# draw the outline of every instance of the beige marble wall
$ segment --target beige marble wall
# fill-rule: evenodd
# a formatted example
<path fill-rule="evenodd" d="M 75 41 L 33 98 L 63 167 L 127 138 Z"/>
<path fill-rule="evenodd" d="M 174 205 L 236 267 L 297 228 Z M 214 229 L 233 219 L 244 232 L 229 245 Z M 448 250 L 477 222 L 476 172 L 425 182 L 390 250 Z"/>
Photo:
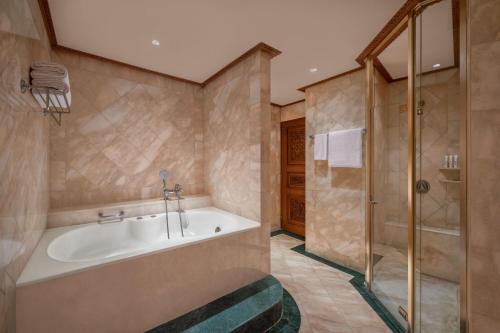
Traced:
<path fill-rule="evenodd" d="M 262 70 L 270 66 L 262 59 L 266 54 L 260 51 L 253 54 L 208 84 L 204 89 L 204 120 L 205 176 L 208 194 L 212 197 L 213 204 L 217 207 L 248 218 L 256 220 L 261 220 L 261 203 L 260 199 L 264 178 L 260 175 L 265 163 L 270 163 L 269 148 L 271 119 L 270 102 L 265 104 L 269 90 L 261 81 Z"/>
<path fill-rule="evenodd" d="M 70 76 L 73 103 L 71 114 L 63 117 L 62 126 L 51 126 L 50 183 L 51 208 L 68 207 L 155 198 L 160 197 L 162 185 L 158 175 L 161 168 L 171 172 L 169 183 L 181 183 L 184 187 L 186 195 L 204 193 L 203 162 L 203 132 L 202 93 L 201 88 L 194 85 L 172 80 L 153 74 L 70 52 L 59 50 L 53 53 L 53 59 L 67 66 Z"/>
<path fill-rule="evenodd" d="M 15 332 L 15 283 L 45 228 L 48 206 L 48 187 L 49 119 L 43 116 L 40 108 L 29 93 L 22 95 L 19 89 L 20 78 L 29 78 L 29 67 L 33 60 L 50 60 L 49 45 L 36 0 L 1 0 L 0 5 L 0 180 L 0 333 Z"/>
<path fill-rule="evenodd" d="M 424 231 L 421 244 L 422 258 L 420 269 L 423 273 L 456 282 L 459 278 L 459 261 L 460 189 L 459 184 L 444 182 L 448 180 L 458 179 L 460 172 L 441 170 L 445 154 L 459 154 L 459 69 L 451 69 L 421 76 L 421 87 L 418 99 L 424 101 L 423 114 L 416 128 L 420 131 L 420 142 L 418 150 L 421 154 L 421 178 L 428 180 L 431 186 L 431 190 L 418 201 L 417 217 L 420 226 Z M 407 149 L 407 79 L 388 84 L 388 96 L 387 115 L 382 135 L 375 138 L 377 147 L 387 147 L 385 159 L 386 169 L 378 173 L 384 180 L 379 194 L 380 204 L 376 206 L 376 212 L 383 209 L 383 226 L 377 221 L 375 233 L 375 239 L 383 244 L 394 246 L 401 249 L 406 249 L 407 245 L 406 227 L 407 223 Z"/>
<path fill-rule="evenodd" d="M 271 230 L 277 230 L 281 228 L 281 112 L 282 108 L 271 105 L 271 122 L 270 145 L 270 185 L 271 207 Z"/>
<path fill-rule="evenodd" d="M 423 108 L 423 114 L 417 127 L 421 134 L 419 147 L 421 152 L 422 178 L 428 180 L 432 188 L 426 195 L 422 196 L 421 209 L 421 222 L 423 226 L 453 230 L 459 230 L 460 188 L 458 184 L 444 182 L 448 180 L 458 179 L 459 171 L 452 171 L 440 170 L 444 165 L 444 156 L 448 154 L 459 154 L 459 72 L 457 68 L 424 75 L 421 80 L 421 87 L 418 98 L 426 103 Z M 407 204 L 407 115 L 406 107 L 407 91 L 407 79 L 389 84 L 389 95 L 388 126 L 386 138 L 388 150 L 387 186 L 385 201 L 387 205 L 387 221 L 393 223 L 401 223 L 406 224 Z"/>
<path fill-rule="evenodd" d="M 300 101 L 302 102 L 295 103 L 287 106 L 281 107 L 281 120 L 282 122 L 305 117 L 306 106 L 305 101 Z"/>
<path fill-rule="evenodd" d="M 306 140 L 306 249 L 313 253 L 360 271 L 364 271 L 365 251 L 365 226 L 364 214 L 365 196 L 365 168 L 356 169 L 352 168 L 329 168 L 326 161 L 313 161 L 313 144 L 312 140 Z M 306 89 L 306 134 L 309 135 L 336 130 L 365 127 L 365 72 L 362 70 Z"/>
<path fill-rule="evenodd" d="M 470 232 L 469 236 L 470 248 L 469 258 L 470 262 L 470 324 L 471 332 L 491 333 L 498 332 L 500 325 L 500 289 L 498 285 L 500 278 L 500 225 L 499 221 L 500 207 L 498 201 L 500 197 L 500 83 L 500 0 L 469 0 L 470 10 L 470 117 L 471 121 L 470 136 L 470 189 Z"/>

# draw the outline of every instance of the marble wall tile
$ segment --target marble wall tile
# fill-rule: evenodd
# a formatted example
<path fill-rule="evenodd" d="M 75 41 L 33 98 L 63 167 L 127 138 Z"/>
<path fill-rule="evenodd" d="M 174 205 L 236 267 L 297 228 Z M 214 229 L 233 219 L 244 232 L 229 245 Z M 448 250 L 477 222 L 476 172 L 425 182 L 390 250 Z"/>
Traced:
<path fill-rule="evenodd" d="M 365 236 L 364 220 L 365 188 L 365 168 L 358 169 L 344 168 L 328 168 L 326 161 L 314 161 L 312 141 L 308 140 L 306 147 L 306 247 L 308 251 L 360 271 L 364 270 L 365 250 L 364 246 Z M 364 71 L 359 71 L 306 89 L 306 135 L 336 130 L 355 128 L 363 128 L 365 124 L 365 90 Z"/>
<path fill-rule="evenodd" d="M 264 179 L 260 176 L 265 165 L 270 163 L 269 151 L 270 147 L 270 138 L 263 138 L 270 135 L 271 118 L 270 103 L 265 104 L 269 94 L 261 81 L 261 77 L 264 65 L 260 53 L 255 53 L 244 60 L 207 85 L 204 89 L 204 124 L 205 172 L 207 191 L 211 196 L 215 206 L 254 220 L 261 220 L 260 196 Z M 264 121 L 262 114 L 264 107 L 268 112 Z"/>
<path fill-rule="evenodd" d="M 261 226 L 251 241 L 255 249 L 262 249 L 261 255 L 256 256 L 249 251 L 241 254 L 260 267 L 260 273 L 268 274 L 270 270 L 270 239 L 271 221 L 276 218 L 277 213 L 274 209 L 276 204 L 276 178 L 272 179 L 272 168 L 276 168 L 276 150 L 271 151 L 271 143 L 276 142 L 271 133 L 277 117 L 276 110 L 271 110 L 270 97 L 270 60 L 272 56 L 266 52 L 259 50 L 248 56 L 204 87 L 204 103 L 203 108 L 204 118 L 204 174 L 207 192 L 210 196 L 214 206 L 260 222 Z"/>
<path fill-rule="evenodd" d="M 72 113 L 64 117 L 62 127 L 52 126 L 50 141 L 51 180 L 50 188 L 51 208 L 57 208 L 156 198 L 160 197 L 162 185 L 158 175 L 159 170 L 166 169 L 171 173 L 168 183 L 179 183 L 184 186 L 185 194 L 199 194 L 205 191 L 203 171 L 203 95 L 200 87 L 171 80 L 108 62 L 57 49 L 51 56 L 54 60 L 64 64 L 69 70 L 73 98 Z"/>
<path fill-rule="evenodd" d="M 32 252 L 45 228 L 48 208 L 49 174 L 49 118 L 44 117 L 39 106 L 29 93 L 23 94 L 19 91 L 20 78 L 28 79 L 31 62 L 37 60 L 45 61 L 50 60 L 50 48 L 43 24 L 37 1 L 27 0 L 6 0 L 0 2 L 0 174 L 1 181 L 0 186 L 0 333 L 15 332 L 15 282 Z"/>
<path fill-rule="evenodd" d="M 305 117 L 306 109 L 305 101 L 300 101 L 302 102 L 295 103 L 281 108 L 281 120 L 282 122 Z"/>
<path fill-rule="evenodd" d="M 470 215 L 469 256 L 471 265 L 469 278 L 470 294 L 470 332 L 496 333 L 500 325 L 500 296 L 498 285 L 500 278 L 500 249 L 498 240 L 500 233 L 498 218 L 500 213 L 498 203 L 500 184 L 500 151 L 498 143 L 500 139 L 500 79 L 500 38 L 498 20 L 500 13 L 500 0 L 470 0 L 470 30 L 470 117 L 471 121 L 470 130 L 470 160 L 469 199 Z"/>
<path fill-rule="evenodd" d="M 131 217 L 152 214 L 161 214 L 165 213 L 165 202 L 161 199 L 151 199 L 149 200 L 143 200 L 86 206 L 80 206 L 77 208 L 66 208 L 50 210 L 47 217 L 47 228 L 60 227 L 79 224 L 92 223 L 97 221 L 99 212 L 106 214 L 116 214 L 122 210 L 125 217 Z M 206 195 L 186 195 L 181 202 L 182 209 L 193 209 L 213 206 L 210 197 Z M 168 202 L 168 211 L 177 211 L 178 206 L 176 201 Z"/>
<path fill-rule="evenodd" d="M 422 143 L 420 149 L 421 153 L 422 177 L 431 183 L 431 191 L 423 197 L 422 205 L 422 225 L 446 229 L 458 230 L 460 224 L 459 217 L 455 212 L 459 204 L 459 185 L 443 183 L 444 179 L 455 179 L 459 176 L 458 172 L 439 170 L 443 166 L 445 154 L 459 154 L 459 124 L 458 119 L 459 109 L 455 102 L 459 100 L 459 84 L 458 68 L 425 75 L 422 80 L 423 84 L 420 94 L 421 100 L 425 101 L 424 112 L 420 123 Z M 385 138 L 388 149 L 388 172 L 386 184 L 387 188 L 385 200 L 388 207 L 399 207 L 398 211 L 392 209 L 387 217 L 388 222 L 406 224 L 407 204 L 406 174 L 407 170 L 407 124 L 406 97 L 407 81 L 404 80 L 389 84 L 388 125 Z"/>
<path fill-rule="evenodd" d="M 270 145 L 270 185 L 271 207 L 272 216 L 271 217 L 271 229 L 274 230 L 280 229 L 281 225 L 280 217 L 281 209 L 281 126 L 280 128 L 281 120 L 281 114 L 282 108 L 271 105 L 271 122 Z"/>

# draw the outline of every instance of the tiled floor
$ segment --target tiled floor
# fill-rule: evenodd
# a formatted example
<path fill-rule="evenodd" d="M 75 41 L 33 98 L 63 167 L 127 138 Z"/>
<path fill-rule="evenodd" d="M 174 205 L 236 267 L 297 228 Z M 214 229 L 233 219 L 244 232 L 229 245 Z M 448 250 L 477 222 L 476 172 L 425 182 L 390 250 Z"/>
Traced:
<path fill-rule="evenodd" d="M 423 274 L 417 275 L 417 284 L 420 288 L 417 291 L 417 296 L 420 296 L 417 305 L 420 305 L 421 312 L 420 323 L 422 332 L 443 333 L 454 333 L 459 332 L 459 317 L 458 304 L 459 300 L 458 295 L 459 291 L 458 284 Z M 393 313 L 397 313 L 398 306 L 401 305 L 406 309 L 407 297 L 407 260 L 406 253 L 402 250 L 380 244 L 375 244 L 375 252 L 383 256 L 381 260 L 374 266 L 374 278 L 373 291 L 381 302 Z M 399 319 L 403 325 L 404 323 L 397 314 L 395 318 Z"/>
<path fill-rule="evenodd" d="M 282 234 L 271 238 L 271 272 L 293 296 L 301 311 L 301 325 L 300 332 L 320 333 L 324 332 L 347 333 L 368 333 L 391 332 L 385 324 L 365 301 L 349 282 L 352 276 L 323 264 L 290 249 L 304 242 Z"/>

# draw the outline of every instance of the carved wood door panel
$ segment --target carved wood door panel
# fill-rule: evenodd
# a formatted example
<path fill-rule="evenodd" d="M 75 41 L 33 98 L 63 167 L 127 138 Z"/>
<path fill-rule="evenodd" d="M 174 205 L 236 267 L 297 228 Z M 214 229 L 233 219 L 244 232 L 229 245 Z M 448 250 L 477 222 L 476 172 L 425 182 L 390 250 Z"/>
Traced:
<path fill-rule="evenodd" d="M 305 117 L 281 123 L 281 228 L 288 231 L 304 236 L 305 234 Z"/>

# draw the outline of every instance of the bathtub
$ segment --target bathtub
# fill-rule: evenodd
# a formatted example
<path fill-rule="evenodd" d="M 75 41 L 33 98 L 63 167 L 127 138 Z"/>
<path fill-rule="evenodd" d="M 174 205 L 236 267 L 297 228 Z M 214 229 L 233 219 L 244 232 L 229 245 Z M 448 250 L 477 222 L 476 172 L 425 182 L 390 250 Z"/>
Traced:
<path fill-rule="evenodd" d="M 28 263 L 17 282 L 17 286 L 22 286 L 101 265 L 161 251 L 165 251 L 184 246 L 193 245 L 197 243 L 260 227 L 260 223 L 227 212 L 213 207 L 187 210 L 182 219 L 187 218 L 188 226 L 181 231 L 179 220 L 179 214 L 175 212 L 168 212 L 168 231 L 165 213 L 125 218 L 121 222 L 93 223 L 64 227 L 53 228 L 46 230 Z"/>
<path fill-rule="evenodd" d="M 121 222 L 104 224 L 90 223 L 52 228 L 46 230 L 16 284 L 16 329 L 18 333 L 38 332 L 43 333 L 70 332 L 74 333 L 105 332 L 135 333 L 149 330 L 268 275 L 270 271 L 269 248 L 269 223 L 261 223 L 212 207 L 186 210 L 189 222 L 182 238 L 177 212 L 169 212 L 170 240 L 166 233 L 165 214 L 148 214 L 126 218 Z M 70 212 L 69 216 L 75 216 L 76 212 Z M 121 211 L 107 207 L 111 211 Z"/>

